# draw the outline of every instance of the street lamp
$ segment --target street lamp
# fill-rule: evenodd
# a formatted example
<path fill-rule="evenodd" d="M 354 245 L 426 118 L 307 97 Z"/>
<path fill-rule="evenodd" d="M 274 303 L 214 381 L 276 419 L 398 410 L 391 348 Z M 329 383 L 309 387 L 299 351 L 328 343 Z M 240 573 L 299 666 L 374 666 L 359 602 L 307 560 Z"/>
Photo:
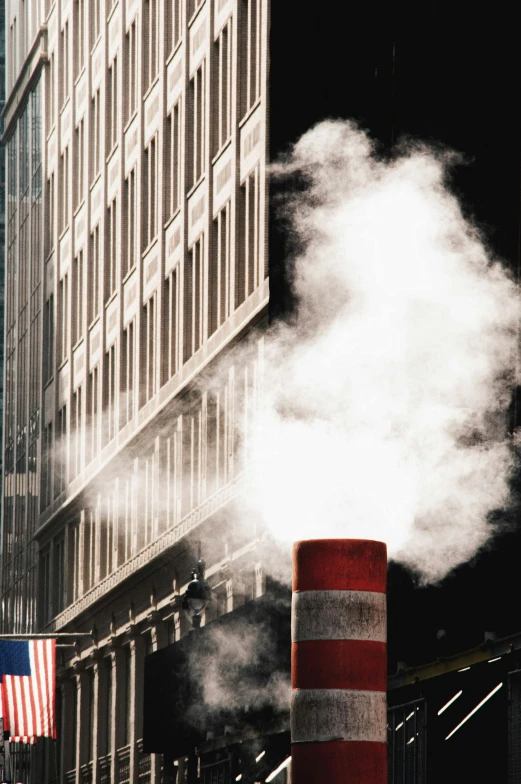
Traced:
<path fill-rule="evenodd" d="M 211 587 L 204 578 L 205 570 L 205 563 L 201 558 L 197 565 L 192 571 L 192 580 L 188 585 L 185 593 L 183 597 L 182 606 L 187 616 L 191 621 L 194 629 L 200 628 L 201 622 L 201 615 L 207 606 L 211 598 Z"/>

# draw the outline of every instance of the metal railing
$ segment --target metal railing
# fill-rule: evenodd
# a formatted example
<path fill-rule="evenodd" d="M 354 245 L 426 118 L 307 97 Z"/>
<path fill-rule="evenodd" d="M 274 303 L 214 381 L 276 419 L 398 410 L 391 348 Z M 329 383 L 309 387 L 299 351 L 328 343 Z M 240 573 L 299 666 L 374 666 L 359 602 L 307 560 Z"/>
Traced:
<path fill-rule="evenodd" d="M 426 746 L 427 742 L 426 729 L 426 702 L 424 698 L 412 702 L 390 708 L 388 712 L 388 752 L 389 784 L 426 784 Z"/>

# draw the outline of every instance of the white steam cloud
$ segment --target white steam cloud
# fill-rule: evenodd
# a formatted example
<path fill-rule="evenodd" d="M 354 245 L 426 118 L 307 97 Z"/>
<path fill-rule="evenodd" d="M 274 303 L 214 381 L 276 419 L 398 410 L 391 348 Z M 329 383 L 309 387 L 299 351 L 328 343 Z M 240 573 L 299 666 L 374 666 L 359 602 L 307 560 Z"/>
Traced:
<path fill-rule="evenodd" d="M 288 541 L 313 537 L 360 537 L 387 541 L 390 555 L 414 568 L 425 582 L 436 581 L 475 554 L 491 534 L 489 512 L 507 506 L 514 453 L 507 430 L 506 411 L 516 376 L 520 301 L 517 286 L 484 245 L 478 231 L 463 218 L 459 204 L 444 185 L 452 158 L 418 146 L 389 162 L 377 158 L 368 137 L 351 123 L 327 121 L 315 127 L 298 141 L 288 159 L 274 168 L 274 176 L 298 172 L 308 183 L 290 201 L 291 221 L 299 249 L 294 260 L 294 289 L 298 304 L 297 326 L 278 328 L 267 345 L 263 409 L 256 425 L 248 500 L 277 538 Z"/>

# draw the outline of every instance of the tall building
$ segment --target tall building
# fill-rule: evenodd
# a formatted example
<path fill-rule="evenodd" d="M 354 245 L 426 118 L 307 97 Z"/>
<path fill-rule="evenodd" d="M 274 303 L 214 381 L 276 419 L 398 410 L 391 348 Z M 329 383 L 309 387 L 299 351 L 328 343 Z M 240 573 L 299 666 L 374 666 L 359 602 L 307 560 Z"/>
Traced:
<path fill-rule="evenodd" d="M 245 491 L 243 477 L 249 429 L 263 387 L 263 331 L 270 319 L 292 306 L 282 262 L 286 238 L 276 218 L 277 186 L 266 179 L 267 164 L 316 121 L 327 116 L 355 118 L 388 148 L 403 134 L 464 150 L 471 165 L 454 176 L 453 187 L 463 198 L 463 211 L 485 227 L 490 244 L 518 269 L 520 129 L 517 29 L 498 8 L 482 16 L 440 1 L 420 10 L 415 2 L 359 4 L 341 25 L 329 7 L 249 0 L 6 0 L 6 98 L 3 139 L 6 147 L 6 271 L 4 461 L 2 529 L 1 631 L 94 633 L 58 650 L 58 741 L 38 743 L 34 750 L 12 747 L 13 780 L 75 784 L 157 784 L 174 778 L 161 756 L 143 752 L 143 671 L 145 655 L 185 637 L 190 627 L 178 601 L 201 554 L 213 592 L 204 623 L 264 595 L 270 564 L 254 522 L 239 526 L 235 500 Z M 390 572 L 390 661 L 424 662 L 430 656 L 433 616 L 469 616 L 480 630 L 486 593 L 468 609 L 468 576 L 430 594 L 431 611 L 396 565 Z M 231 776 L 222 750 L 228 741 L 207 739 L 214 762 L 199 761 L 203 784 Z M 510 632 L 510 615 L 502 604 L 502 631 Z M 498 618 L 500 601 L 486 606 L 488 618 Z M 402 607 L 414 607 L 414 624 Z"/>
<path fill-rule="evenodd" d="M 206 620 L 263 593 L 263 581 L 254 532 L 239 539 L 225 523 L 226 509 L 240 491 L 248 429 L 262 373 L 262 335 L 248 335 L 268 317 L 266 226 L 267 3 L 263 0 L 55 0 L 7 0 L 6 9 L 7 53 L 7 101 L 4 115 L 7 158 L 7 261 L 5 459 L 2 566 L 2 632 L 94 631 L 94 638 L 59 650 L 58 742 L 40 743 L 32 756 L 21 748 L 11 748 L 14 769 L 30 766 L 35 781 L 158 782 L 161 760 L 141 753 L 143 659 L 146 653 L 184 634 L 190 624 L 180 615 L 177 600 L 200 553 L 206 558 L 215 597 Z M 233 351 L 238 342 L 249 344 L 236 362 Z"/>

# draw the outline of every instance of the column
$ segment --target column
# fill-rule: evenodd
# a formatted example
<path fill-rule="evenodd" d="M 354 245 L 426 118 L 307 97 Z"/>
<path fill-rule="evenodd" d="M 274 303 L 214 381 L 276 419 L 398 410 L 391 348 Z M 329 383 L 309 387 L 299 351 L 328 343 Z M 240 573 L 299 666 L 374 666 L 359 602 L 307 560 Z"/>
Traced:
<path fill-rule="evenodd" d="M 143 708 L 143 640 L 139 633 L 134 632 L 130 644 L 130 679 L 131 684 L 130 693 L 130 704 L 129 708 L 131 720 L 130 725 L 130 784 L 138 784 L 138 774 L 139 750 L 137 744 L 138 739 L 142 738 Z"/>
<path fill-rule="evenodd" d="M 95 650 L 92 655 L 94 660 L 92 669 L 93 685 L 92 691 L 93 707 L 91 711 L 92 721 L 91 731 L 92 735 L 92 784 L 98 784 L 99 778 L 99 765 L 98 760 L 100 753 L 99 749 L 100 737 L 100 713 L 104 708 L 100 692 L 100 677 L 101 653 L 99 650 Z"/>
<path fill-rule="evenodd" d="M 117 750 L 121 744 L 122 733 L 123 735 L 121 724 L 118 724 L 118 717 L 121 713 L 122 721 L 126 721 L 126 716 L 123 711 L 119 712 L 118 707 L 124 704 L 124 694 L 123 692 L 126 687 L 123 677 L 123 660 L 124 652 L 114 641 L 111 652 L 112 674 L 112 702 L 109 720 L 110 720 L 111 773 L 110 778 L 111 782 L 116 782 L 118 779 L 118 769 Z"/>
<path fill-rule="evenodd" d="M 154 652 L 166 646 L 167 644 L 167 632 L 166 625 L 157 618 L 151 628 L 152 644 L 152 648 Z M 151 784 L 161 784 L 161 756 L 158 754 L 151 754 Z M 164 764 L 166 781 L 168 781 L 167 764 L 166 756 L 165 754 Z"/>

